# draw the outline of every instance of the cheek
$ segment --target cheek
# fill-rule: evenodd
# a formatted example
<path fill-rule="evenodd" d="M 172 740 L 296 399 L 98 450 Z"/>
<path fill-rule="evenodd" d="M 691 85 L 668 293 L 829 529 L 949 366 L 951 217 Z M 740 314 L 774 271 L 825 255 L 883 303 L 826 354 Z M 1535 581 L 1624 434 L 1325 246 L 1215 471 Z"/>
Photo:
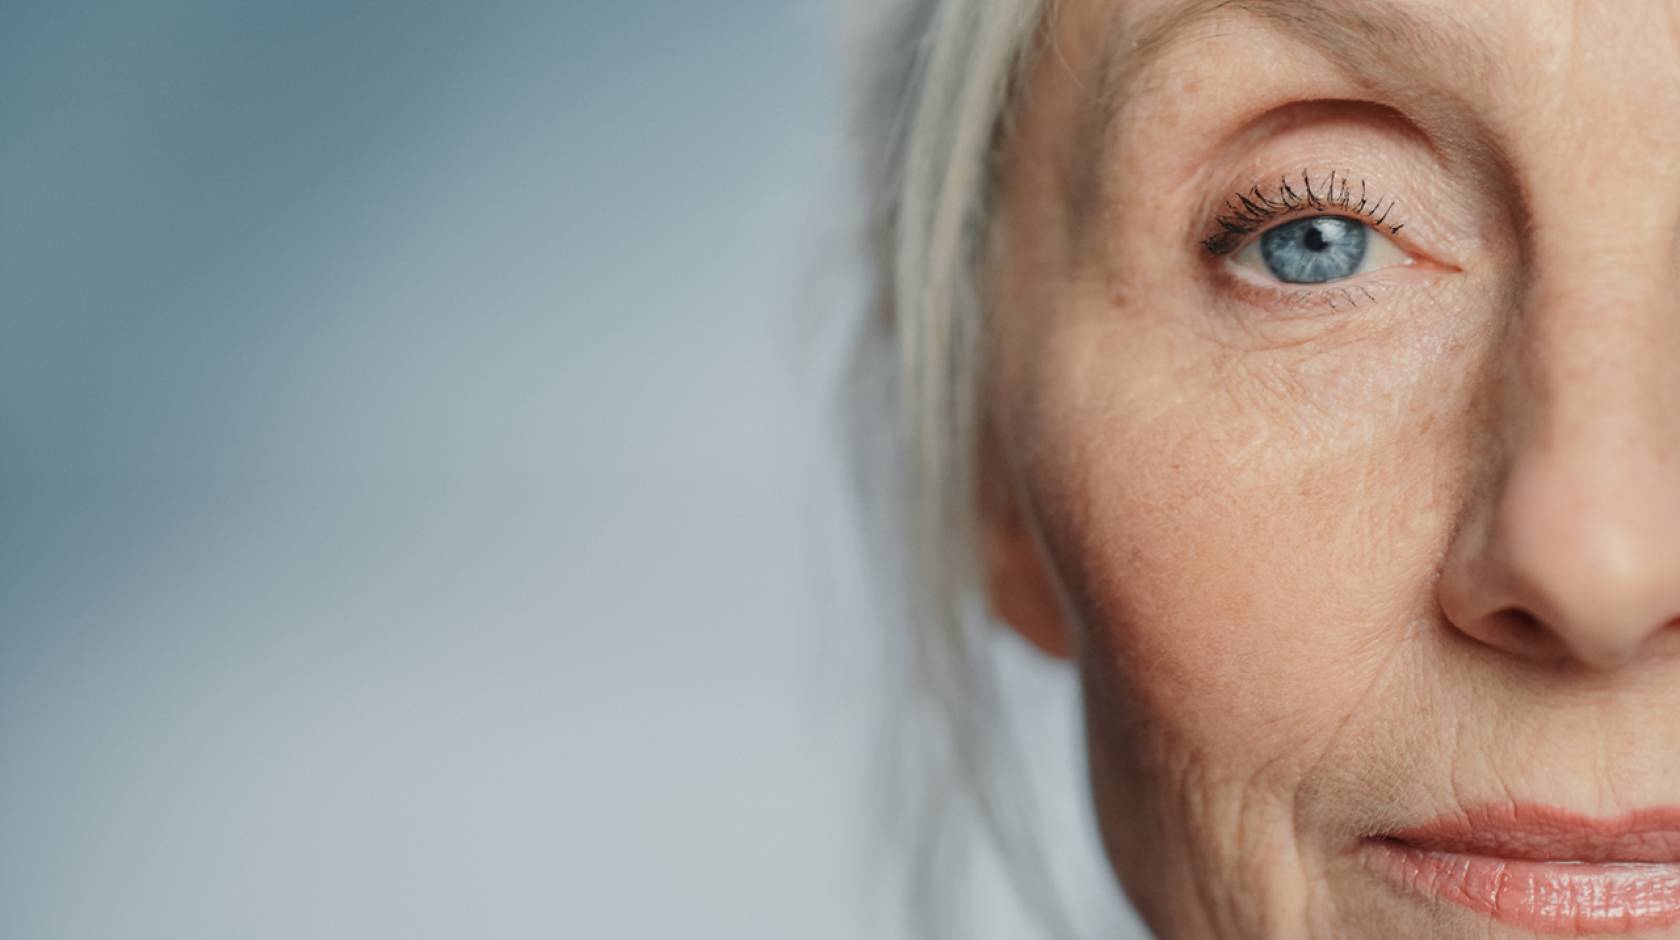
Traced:
<path fill-rule="evenodd" d="M 1421 658 L 1416 641 L 1434 621 L 1433 579 L 1465 481 L 1442 471 L 1467 465 L 1463 452 L 1474 444 L 1465 377 L 1442 337 L 1347 337 L 1338 345 L 1260 351 L 1219 346 L 1155 320 L 1111 309 L 1044 338 L 1034 349 L 1037 366 L 1017 368 L 1014 377 L 1031 383 L 1016 414 L 1026 444 L 1025 483 L 1060 587 L 1079 631 L 1095 749 L 1114 751 L 1113 773 L 1140 779 L 1109 782 L 1139 798 L 1193 761 L 1198 778 L 1272 788 L 1282 803 L 1333 746 L 1360 747 L 1337 738 L 1388 700 L 1385 684 L 1415 671 Z"/>

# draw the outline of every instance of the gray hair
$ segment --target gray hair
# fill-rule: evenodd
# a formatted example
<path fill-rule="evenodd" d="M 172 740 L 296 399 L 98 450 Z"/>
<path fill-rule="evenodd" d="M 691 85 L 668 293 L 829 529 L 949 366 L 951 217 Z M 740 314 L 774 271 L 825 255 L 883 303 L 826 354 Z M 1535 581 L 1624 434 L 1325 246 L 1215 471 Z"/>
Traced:
<path fill-rule="evenodd" d="M 997 676 L 988 652 L 994 628 L 986 610 L 978 546 L 977 458 L 980 444 L 980 391 L 988 310 L 982 265 L 993 194 L 994 157 L 1004 120 L 1050 0 L 887 0 L 865 24 L 854 117 L 861 144 L 863 182 L 870 197 L 867 237 L 875 281 L 853 376 L 854 433 L 868 499 L 889 502 L 875 539 L 884 576 L 896 579 L 909 621 L 907 661 L 914 695 L 899 718 L 899 755 L 924 791 L 912 812 L 921 830 L 918 872 L 910 890 L 922 937 L 954 932 L 937 897 L 962 858 L 953 858 L 952 817 L 972 812 L 997 850 L 1026 906 L 1054 934 L 1066 934 L 1045 867 L 1037 863 L 1030 816 L 1002 721 Z M 895 432 L 883 447 L 883 426 Z"/>

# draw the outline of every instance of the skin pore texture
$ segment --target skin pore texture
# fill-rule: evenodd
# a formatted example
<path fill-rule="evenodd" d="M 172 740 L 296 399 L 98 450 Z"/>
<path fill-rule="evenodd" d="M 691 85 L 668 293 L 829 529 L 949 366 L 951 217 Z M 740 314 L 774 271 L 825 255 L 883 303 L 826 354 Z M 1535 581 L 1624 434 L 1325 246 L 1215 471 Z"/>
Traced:
<path fill-rule="evenodd" d="M 1353 0 L 1209 2 L 1063 0 L 1047 22 L 1002 138 L 987 267 L 992 310 L 983 469 L 987 568 L 994 611 L 1039 648 L 1072 661 L 1084 688 L 1092 795 L 1112 867 L 1150 925 L 1163 938 L 1511 937 L 1604 932 L 1680 938 L 1680 894 L 1662 886 L 1680 867 L 1680 551 L 1680 2 Z M 1282 284 L 1248 246 L 1270 227 L 1319 213 L 1373 222 L 1375 199 L 1390 212 L 1368 237 L 1394 248 L 1359 274 L 1324 284 Z M 1573 879 L 1591 854 L 1651 877 L 1617 894 Z M 1483 867 L 1454 882 L 1456 863 Z"/>

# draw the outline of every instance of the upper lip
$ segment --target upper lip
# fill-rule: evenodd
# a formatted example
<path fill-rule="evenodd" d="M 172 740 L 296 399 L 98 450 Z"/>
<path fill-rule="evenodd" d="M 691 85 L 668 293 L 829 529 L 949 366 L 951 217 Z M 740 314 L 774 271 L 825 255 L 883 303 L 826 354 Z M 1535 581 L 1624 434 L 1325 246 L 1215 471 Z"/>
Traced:
<path fill-rule="evenodd" d="M 1644 809 L 1613 818 L 1595 818 L 1557 808 L 1533 804 L 1498 804 L 1481 806 L 1443 816 L 1421 825 L 1384 834 L 1386 838 L 1418 850 L 1542 862 L 1629 863 L 1680 863 L 1680 808 Z"/>

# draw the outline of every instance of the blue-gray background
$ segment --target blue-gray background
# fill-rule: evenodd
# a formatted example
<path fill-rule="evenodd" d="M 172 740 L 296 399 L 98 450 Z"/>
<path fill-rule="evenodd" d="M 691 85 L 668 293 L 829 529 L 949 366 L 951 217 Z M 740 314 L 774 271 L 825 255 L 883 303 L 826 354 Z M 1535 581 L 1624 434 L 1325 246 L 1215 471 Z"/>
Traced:
<path fill-rule="evenodd" d="M 885 690 L 841 504 L 821 398 L 840 337 L 826 312 L 855 300 L 855 271 L 840 263 L 852 219 L 842 182 L 833 13 L 816 0 L 410 3 L 9 0 L 0 7 L 0 930 L 5 938 L 443 937 L 836 938 L 893 936 L 892 905 L 870 876 L 883 850 L 866 791 Z M 1057 739 L 1074 726 L 1070 697 L 1052 697 Z M 1002 897 L 982 899 L 1002 936 L 1014 930 Z"/>

